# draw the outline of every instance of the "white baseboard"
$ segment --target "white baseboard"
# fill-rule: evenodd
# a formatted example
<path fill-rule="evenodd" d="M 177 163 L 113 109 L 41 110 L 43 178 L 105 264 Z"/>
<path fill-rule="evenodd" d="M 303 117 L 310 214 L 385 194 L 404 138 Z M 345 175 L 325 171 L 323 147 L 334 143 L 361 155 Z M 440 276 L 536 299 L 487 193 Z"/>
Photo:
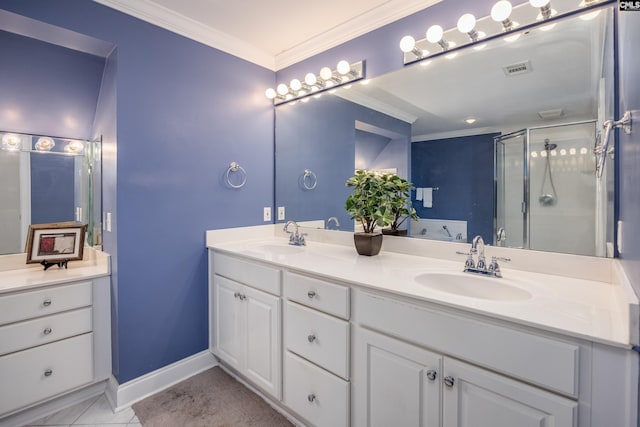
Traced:
<path fill-rule="evenodd" d="M 0 427 L 18 427 L 27 425 L 37 420 L 55 413 L 59 411 L 75 405 L 86 400 L 104 393 L 106 386 L 106 381 L 102 381 L 63 395 L 62 396 L 24 410 L 0 419 Z"/>
<path fill-rule="evenodd" d="M 130 407 L 132 404 L 203 371 L 218 365 L 217 360 L 209 350 L 206 350 L 201 352 L 122 384 L 118 384 L 117 380 L 112 376 L 109 381 L 107 386 L 106 395 L 114 411 L 117 412 Z"/>

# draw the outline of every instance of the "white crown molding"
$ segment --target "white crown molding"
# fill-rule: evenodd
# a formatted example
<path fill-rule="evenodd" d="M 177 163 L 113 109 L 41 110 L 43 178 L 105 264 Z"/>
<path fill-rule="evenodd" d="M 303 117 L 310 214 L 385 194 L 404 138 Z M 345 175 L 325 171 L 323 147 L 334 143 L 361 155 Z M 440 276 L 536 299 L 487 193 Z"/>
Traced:
<path fill-rule="evenodd" d="M 305 41 L 275 56 L 251 44 L 201 23 L 148 0 L 93 0 L 98 3 L 168 30 L 274 71 L 287 67 L 371 31 L 440 2 L 441 0 L 392 0 L 347 22 L 343 23 L 320 35 Z"/>
<path fill-rule="evenodd" d="M 392 0 L 374 9 L 335 27 L 324 33 L 299 44 L 293 48 L 279 54 L 275 58 L 275 70 L 280 70 L 308 58 L 376 29 L 405 17 L 438 3 L 443 0 Z"/>
<path fill-rule="evenodd" d="M 479 128 L 474 128 L 466 130 L 460 130 L 443 132 L 419 135 L 412 136 L 411 142 L 419 142 L 451 138 L 458 137 L 464 137 L 468 136 L 481 135 L 489 133 L 501 133 L 500 129 L 493 127 L 483 127 Z"/>
<path fill-rule="evenodd" d="M 93 0 L 98 3 L 163 28 L 211 47 L 215 48 L 266 68 L 275 71 L 275 58 L 269 53 L 257 48 L 253 45 L 245 42 L 228 34 L 212 28 L 192 19 L 176 13 L 167 8 L 146 0 Z"/>
<path fill-rule="evenodd" d="M 356 91 L 348 90 L 340 90 L 335 93 L 336 96 L 366 107 L 380 112 L 410 124 L 414 123 L 418 118 L 418 117 L 380 100 L 361 93 Z"/>

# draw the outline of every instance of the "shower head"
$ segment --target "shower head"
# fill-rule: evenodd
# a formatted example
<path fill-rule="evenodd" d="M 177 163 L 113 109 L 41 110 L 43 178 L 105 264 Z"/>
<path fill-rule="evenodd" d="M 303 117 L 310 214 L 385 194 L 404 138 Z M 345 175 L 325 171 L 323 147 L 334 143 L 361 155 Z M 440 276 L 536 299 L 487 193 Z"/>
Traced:
<path fill-rule="evenodd" d="M 551 143 L 550 144 L 549 139 L 545 139 L 544 144 L 544 148 L 546 151 L 550 151 L 555 149 L 557 148 L 557 144 Z"/>

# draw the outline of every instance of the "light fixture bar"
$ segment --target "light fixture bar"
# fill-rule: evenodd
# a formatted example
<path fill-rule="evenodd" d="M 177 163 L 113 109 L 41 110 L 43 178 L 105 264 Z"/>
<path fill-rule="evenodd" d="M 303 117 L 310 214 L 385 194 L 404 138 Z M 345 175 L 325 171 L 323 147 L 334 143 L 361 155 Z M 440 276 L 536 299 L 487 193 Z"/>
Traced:
<path fill-rule="evenodd" d="M 292 79 L 289 85 L 282 83 L 278 85 L 276 89 L 270 88 L 265 91 L 265 96 L 270 99 L 277 105 L 289 102 L 317 94 L 323 91 L 336 88 L 364 78 L 365 76 L 365 60 L 354 63 L 350 63 L 345 60 L 341 60 L 337 65 L 335 71 L 328 67 L 323 67 L 318 75 L 311 73 L 307 73 L 302 80 Z"/>

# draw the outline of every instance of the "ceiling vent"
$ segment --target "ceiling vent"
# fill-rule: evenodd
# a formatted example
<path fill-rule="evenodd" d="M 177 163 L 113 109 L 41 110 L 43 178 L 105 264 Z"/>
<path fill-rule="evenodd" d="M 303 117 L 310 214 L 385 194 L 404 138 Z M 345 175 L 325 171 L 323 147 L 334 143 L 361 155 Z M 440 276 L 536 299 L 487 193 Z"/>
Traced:
<path fill-rule="evenodd" d="M 538 112 L 539 117 L 544 120 L 549 120 L 561 117 L 563 116 L 563 109 L 559 109 L 547 110 Z"/>
<path fill-rule="evenodd" d="M 503 70 L 506 76 L 512 76 L 519 75 L 531 72 L 531 64 L 529 60 L 524 61 L 502 67 Z"/>

